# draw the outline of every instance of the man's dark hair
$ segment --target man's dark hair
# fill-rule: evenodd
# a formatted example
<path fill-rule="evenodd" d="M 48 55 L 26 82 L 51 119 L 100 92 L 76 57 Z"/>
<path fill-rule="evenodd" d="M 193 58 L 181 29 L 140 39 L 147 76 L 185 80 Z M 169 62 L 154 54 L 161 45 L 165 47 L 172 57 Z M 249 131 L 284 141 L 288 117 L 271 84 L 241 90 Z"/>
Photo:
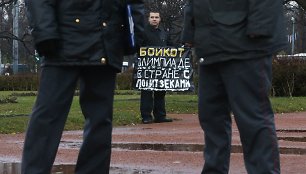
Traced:
<path fill-rule="evenodd" d="M 155 9 L 150 9 L 147 13 L 147 17 L 151 16 L 150 15 L 150 13 L 159 13 L 161 18 L 161 12 L 159 10 Z"/>
<path fill-rule="evenodd" d="M 156 9 L 152 9 L 148 12 L 151 13 L 159 13 L 160 15 L 160 11 Z"/>

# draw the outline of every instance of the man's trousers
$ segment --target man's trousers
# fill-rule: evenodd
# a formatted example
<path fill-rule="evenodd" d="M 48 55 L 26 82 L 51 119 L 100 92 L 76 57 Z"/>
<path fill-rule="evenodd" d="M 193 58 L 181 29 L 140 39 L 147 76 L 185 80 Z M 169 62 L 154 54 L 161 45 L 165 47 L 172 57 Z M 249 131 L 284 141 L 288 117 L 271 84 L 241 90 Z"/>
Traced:
<path fill-rule="evenodd" d="M 143 119 L 147 119 L 151 118 L 152 120 L 152 110 L 153 112 L 154 118 L 158 120 L 158 119 L 162 119 L 166 117 L 165 98 L 166 91 L 150 91 L 142 90 L 141 93 L 141 98 L 140 107 L 141 115 Z"/>
<path fill-rule="evenodd" d="M 269 99 L 269 94 L 271 85 L 272 67 L 272 56 L 262 58 L 243 60 L 234 60 L 208 65 L 201 65 L 199 68 L 199 117 L 200 123 L 205 135 L 205 146 L 204 153 L 205 163 L 202 173 L 207 174 L 214 174 L 218 173 L 223 174 L 228 173 L 230 157 L 232 132 L 231 125 L 232 122 L 231 113 L 232 112 L 238 127 L 243 150 L 245 164 L 248 174 L 280 174 L 279 153 L 274 120 L 274 116 Z"/>
<path fill-rule="evenodd" d="M 22 160 L 22 174 L 46 174 L 50 173 L 57 151 L 67 118 L 72 102 L 76 87 L 79 81 L 80 94 L 79 101 L 85 121 L 83 136 L 83 142 L 80 149 L 75 171 L 76 174 L 108 174 L 109 170 L 111 151 L 112 118 L 113 110 L 113 99 L 116 74 L 114 68 L 99 66 L 51 66 L 42 68 L 39 90 L 35 105 L 32 112 L 26 135 Z"/>

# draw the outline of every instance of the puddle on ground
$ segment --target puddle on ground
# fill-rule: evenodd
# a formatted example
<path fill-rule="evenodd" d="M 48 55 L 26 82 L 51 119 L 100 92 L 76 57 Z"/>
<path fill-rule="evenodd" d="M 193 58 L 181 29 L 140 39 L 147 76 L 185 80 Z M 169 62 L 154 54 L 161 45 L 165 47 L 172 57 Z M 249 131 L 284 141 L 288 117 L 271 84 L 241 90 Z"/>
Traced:
<path fill-rule="evenodd" d="M 20 163 L 0 163 L 0 173 L 3 174 L 21 174 L 20 169 L 21 171 L 21 167 Z"/>
<path fill-rule="evenodd" d="M 21 163 L 0 163 L 0 173 L 3 174 L 21 174 Z M 53 166 L 52 170 L 52 174 L 72 174 L 74 173 L 74 169 L 75 165 L 69 164 L 67 165 L 57 165 Z"/>
<path fill-rule="evenodd" d="M 142 150 L 163 151 L 174 151 L 193 152 L 202 152 L 204 148 L 204 145 L 200 144 L 164 144 L 144 143 L 113 143 L 111 148 L 122 150 Z M 283 154 L 292 154 L 305 155 L 306 153 L 306 149 L 302 148 L 294 147 L 280 147 L 280 153 Z M 65 142 L 61 142 L 61 143 L 60 147 L 73 149 L 74 148 L 79 148 L 81 144 L 81 142 L 66 141 Z M 306 138 L 304 137 L 279 137 L 278 139 L 280 140 L 296 142 L 306 142 Z M 231 153 L 242 153 L 242 149 L 241 145 L 232 145 L 231 149 Z"/>
<path fill-rule="evenodd" d="M 144 150 L 163 151 L 177 151 L 196 152 L 202 152 L 204 147 L 202 144 L 164 144 L 144 143 L 113 143 L 112 146 L 112 148 L 122 149 L 129 150 Z M 81 144 L 81 142 L 69 141 L 61 141 L 60 146 L 62 148 L 76 149 L 80 148 Z M 235 146 L 234 149 L 236 149 Z M 236 152 L 236 150 L 233 151 Z"/>
<path fill-rule="evenodd" d="M 161 172 L 159 171 L 151 170 L 133 169 L 124 168 L 116 167 L 111 167 L 110 172 L 110 174 L 117 174 L 121 173 L 128 174 L 157 174 Z M 19 163 L 0 163 L 0 173 L 3 174 L 21 174 L 21 164 Z M 63 165 L 64 164 L 60 165 L 55 165 L 53 166 L 51 174 L 74 174 L 74 171 L 75 165 L 71 164 Z"/>
<path fill-rule="evenodd" d="M 302 129 L 277 129 L 276 132 L 280 132 L 293 133 L 302 133 L 306 132 L 306 130 Z"/>
<path fill-rule="evenodd" d="M 306 142 L 306 137 L 278 137 L 278 140 L 281 140 L 295 142 Z"/>
<path fill-rule="evenodd" d="M 123 143 L 125 144 L 119 143 L 113 143 L 112 146 L 112 148 L 126 149 L 129 150 L 144 150 L 163 151 L 178 151 L 195 152 L 199 152 L 203 151 L 204 146 L 201 144 L 163 144 L 145 143 Z"/>

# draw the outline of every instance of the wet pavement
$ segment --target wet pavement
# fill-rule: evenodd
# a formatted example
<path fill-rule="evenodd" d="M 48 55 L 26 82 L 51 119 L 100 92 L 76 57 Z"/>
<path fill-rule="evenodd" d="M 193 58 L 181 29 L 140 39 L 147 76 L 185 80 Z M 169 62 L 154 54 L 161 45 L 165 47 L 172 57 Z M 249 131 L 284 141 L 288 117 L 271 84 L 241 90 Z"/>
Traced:
<path fill-rule="evenodd" d="M 197 119 L 197 115 L 187 114 L 180 115 L 168 115 L 176 120 L 171 123 L 163 123 L 143 125 L 138 125 L 114 128 L 113 133 L 113 138 L 111 168 L 110 174 L 196 174 L 200 173 L 203 165 L 203 156 L 202 152 L 204 145 L 204 136 Z M 283 174 L 304 174 L 306 170 L 306 112 L 300 113 L 276 114 L 276 124 L 281 156 L 281 169 Z M 82 131 L 66 131 L 63 135 L 53 170 L 53 174 L 73 174 L 74 166 L 82 139 Z M 20 163 L 24 134 L 16 134 L 14 135 L 0 135 L 0 174 L 20 174 Z M 232 154 L 231 155 L 230 174 L 247 174 L 243 162 L 243 156 L 241 152 L 241 145 L 239 137 L 239 133 L 235 124 L 233 122 Z"/>

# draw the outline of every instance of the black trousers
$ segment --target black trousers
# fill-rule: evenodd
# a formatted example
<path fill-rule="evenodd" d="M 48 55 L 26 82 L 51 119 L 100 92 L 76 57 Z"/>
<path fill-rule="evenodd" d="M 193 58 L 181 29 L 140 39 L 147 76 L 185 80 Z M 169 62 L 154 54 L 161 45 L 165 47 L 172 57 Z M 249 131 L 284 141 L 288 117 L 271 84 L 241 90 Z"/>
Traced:
<path fill-rule="evenodd" d="M 113 99 L 116 73 L 115 70 L 109 67 L 95 66 L 56 66 L 52 67 L 46 67 L 42 68 L 40 86 L 35 105 L 32 112 L 26 135 L 23 152 L 22 163 L 22 174 L 46 174 L 50 173 L 57 151 L 65 124 L 70 108 L 78 81 L 80 82 L 80 96 L 79 100 L 82 112 L 85 118 L 85 122 L 83 136 L 83 141 L 77 161 L 75 172 L 77 174 L 108 174 L 109 170 L 111 151 L 112 118 L 113 110 Z"/>
<path fill-rule="evenodd" d="M 272 56 L 262 58 L 245 60 L 235 60 L 209 65 L 199 66 L 200 77 L 199 82 L 199 117 L 200 123 L 205 135 L 205 145 L 204 154 L 205 162 L 202 174 L 228 173 L 231 147 L 231 137 L 232 133 L 231 124 L 232 122 L 230 113 L 232 112 L 240 133 L 240 137 L 242 144 L 245 164 L 248 174 L 275 174 L 280 173 L 280 166 L 278 145 L 274 120 L 274 116 L 269 99 L 269 95 L 271 83 Z"/>
<path fill-rule="evenodd" d="M 145 119 L 152 118 L 152 110 L 155 119 L 161 119 L 165 117 L 166 117 L 165 100 L 165 96 L 166 92 L 164 91 L 148 91 L 142 90 L 141 93 L 141 98 L 140 109 L 142 118 Z"/>

